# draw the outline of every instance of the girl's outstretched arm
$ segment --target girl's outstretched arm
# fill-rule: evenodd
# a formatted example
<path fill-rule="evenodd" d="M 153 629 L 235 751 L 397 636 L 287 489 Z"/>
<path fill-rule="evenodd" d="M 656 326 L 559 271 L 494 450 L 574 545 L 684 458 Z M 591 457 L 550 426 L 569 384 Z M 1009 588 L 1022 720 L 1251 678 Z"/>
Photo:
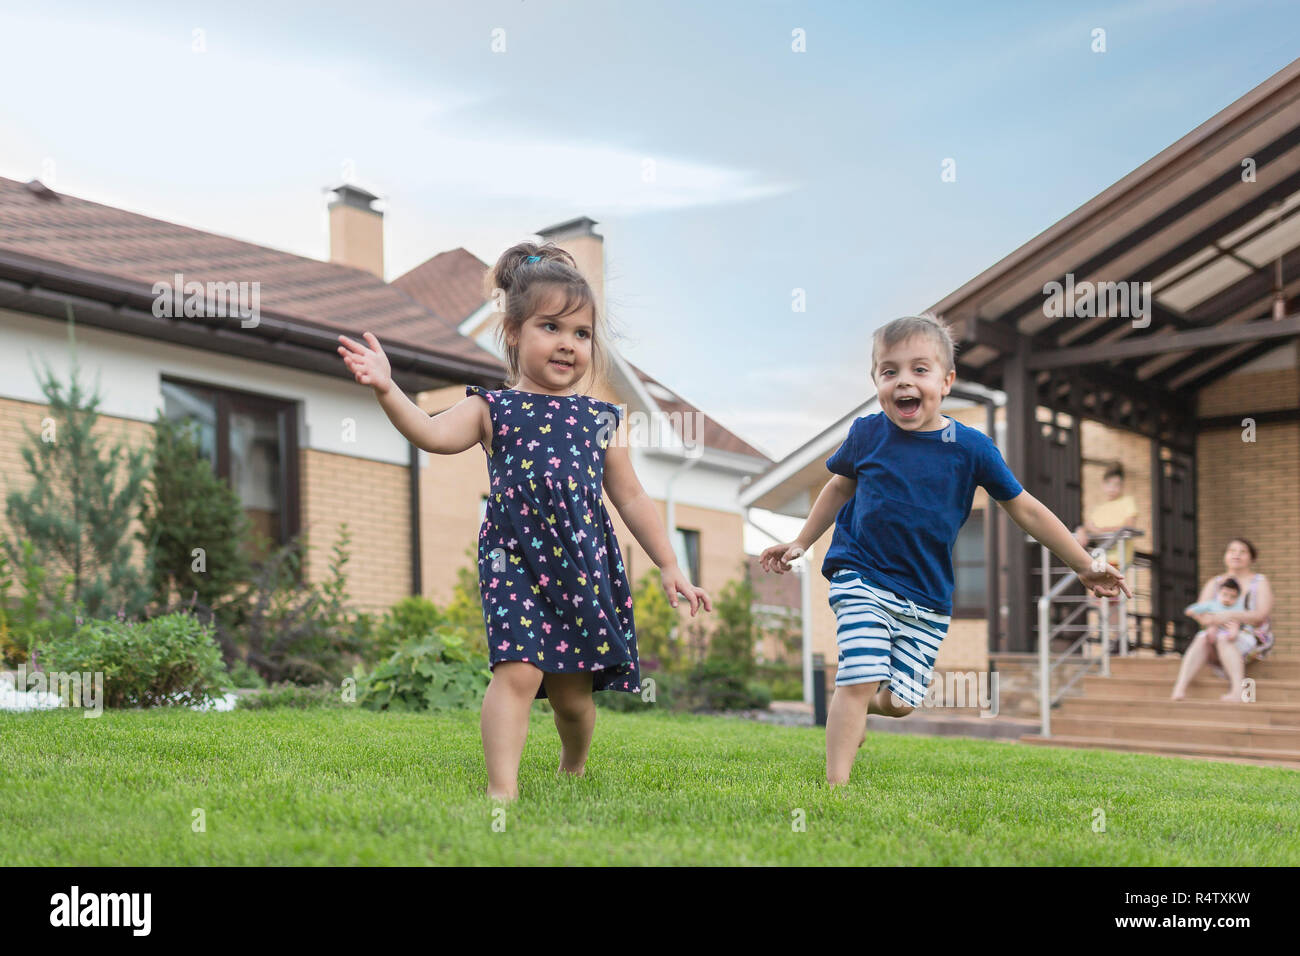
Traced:
<path fill-rule="evenodd" d="M 371 386 L 381 406 L 399 432 L 418 448 L 436 454 L 456 454 L 481 441 L 488 450 L 491 437 L 490 408 L 480 396 L 469 396 L 433 418 L 412 401 L 392 381 L 390 364 L 377 338 L 368 331 L 364 336 L 369 344 L 369 348 L 340 334 L 339 352 L 358 383 Z"/>
<path fill-rule="evenodd" d="M 694 585 L 680 568 L 655 504 L 645 491 L 634 471 L 626 445 L 625 424 L 621 424 L 616 437 L 607 448 L 604 469 L 604 487 L 610 500 L 628 527 L 661 572 L 661 581 L 671 605 L 677 607 L 679 593 L 688 599 L 693 617 L 702 603 L 706 611 L 712 611 L 711 599 L 705 590 Z"/>

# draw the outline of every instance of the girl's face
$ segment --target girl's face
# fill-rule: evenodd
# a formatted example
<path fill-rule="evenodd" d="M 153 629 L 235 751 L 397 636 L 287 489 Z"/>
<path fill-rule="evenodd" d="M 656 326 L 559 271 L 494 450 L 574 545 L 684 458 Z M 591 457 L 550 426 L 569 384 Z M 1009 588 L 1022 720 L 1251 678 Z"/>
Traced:
<path fill-rule="evenodd" d="M 1108 500 L 1115 500 L 1122 494 L 1123 488 L 1123 479 L 1117 476 L 1112 476 L 1103 480 L 1103 488 Z"/>
<path fill-rule="evenodd" d="M 912 431 L 932 431 L 942 427 L 942 416 L 939 411 L 941 401 L 948 393 L 955 379 L 955 370 L 944 372 L 933 344 L 926 336 L 916 335 L 879 354 L 876 362 L 875 381 L 882 410 L 899 427 Z"/>
<path fill-rule="evenodd" d="M 526 318 L 512 344 L 518 344 L 521 379 L 517 386 L 522 390 L 561 395 L 572 394 L 574 385 L 582 379 L 590 363 L 593 337 L 593 312 L 589 305 L 565 317 L 543 314 L 562 307 L 562 302 L 547 301 L 542 308 L 543 313 Z"/>
<path fill-rule="evenodd" d="M 1245 544 L 1239 541 L 1233 541 L 1228 544 L 1224 557 L 1225 566 L 1231 570 L 1235 571 L 1248 568 L 1253 560 L 1248 549 Z"/>

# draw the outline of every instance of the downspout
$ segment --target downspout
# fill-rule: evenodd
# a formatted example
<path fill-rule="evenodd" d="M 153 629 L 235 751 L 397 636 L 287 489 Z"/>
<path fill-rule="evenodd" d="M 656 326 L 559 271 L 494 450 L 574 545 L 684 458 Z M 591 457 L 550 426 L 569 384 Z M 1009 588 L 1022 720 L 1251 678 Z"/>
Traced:
<path fill-rule="evenodd" d="M 420 449 L 413 444 L 409 444 L 410 502 L 410 540 L 412 573 L 411 592 L 412 596 L 420 596 L 422 591 L 421 545 L 420 524 Z"/>

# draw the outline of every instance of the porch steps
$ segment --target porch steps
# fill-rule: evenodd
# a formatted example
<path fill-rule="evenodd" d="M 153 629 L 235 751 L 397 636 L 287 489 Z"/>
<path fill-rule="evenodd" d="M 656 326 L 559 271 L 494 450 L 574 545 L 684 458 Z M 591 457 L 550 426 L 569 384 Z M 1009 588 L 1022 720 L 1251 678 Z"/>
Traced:
<path fill-rule="evenodd" d="M 1237 747 L 1200 744 L 1190 746 L 1159 741 L 1139 740 L 1099 740 L 1095 737 L 1053 736 L 1047 739 L 1032 733 L 1020 738 L 1020 742 L 1025 744 L 1088 749 L 1103 749 L 1163 756 L 1194 757 L 1237 763 L 1281 767 L 1300 771 L 1300 750 L 1269 751 L 1258 748 L 1247 750 Z"/>
<path fill-rule="evenodd" d="M 1113 667 L 1111 677 L 1088 675 L 1081 679 L 1083 695 L 1126 696 L 1168 700 L 1176 678 L 1176 670 L 1167 677 L 1140 677 L 1115 676 Z M 1281 703 L 1300 703 L 1300 680 L 1288 681 L 1257 677 L 1247 668 L 1246 677 L 1255 679 L 1256 702 Z M 1228 681 L 1221 679 L 1202 676 L 1197 677 L 1187 688 L 1187 699 L 1217 699 L 1228 690 Z"/>
<path fill-rule="evenodd" d="M 1261 725 L 1291 727 L 1300 737 L 1300 704 L 1267 704 L 1256 702 L 1249 704 L 1221 701 L 1217 699 L 1195 699 L 1188 697 L 1181 701 L 1162 699 L 1099 696 L 1068 698 L 1053 713 L 1052 724 L 1056 726 L 1058 715 L 1082 718 L 1128 718 L 1161 721 L 1205 721 L 1233 725 Z"/>
<path fill-rule="evenodd" d="M 1205 669 L 1193 680 L 1183 701 L 1174 701 L 1169 698 L 1182 658 L 1171 655 L 1163 657 L 1111 657 L 1109 677 L 1087 676 L 1077 686 L 1083 693 L 1064 698 L 1052 714 L 1050 739 L 1033 732 L 1019 739 L 1029 745 L 1095 748 L 1223 760 L 1300 769 L 1300 661 L 1271 659 L 1246 666 L 1246 676 L 1255 680 L 1255 701 L 1247 702 L 1218 700 L 1227 688 L 1226 681 Z"/>

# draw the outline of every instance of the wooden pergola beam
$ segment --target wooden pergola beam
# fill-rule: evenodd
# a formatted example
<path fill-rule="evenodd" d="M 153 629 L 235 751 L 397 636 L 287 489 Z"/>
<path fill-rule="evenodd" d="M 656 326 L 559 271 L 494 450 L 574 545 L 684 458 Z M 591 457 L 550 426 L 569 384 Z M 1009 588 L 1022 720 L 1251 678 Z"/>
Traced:
<path fill-rule="evenodd" d="M 1254 341 L 1300 336 L 1300 314 L 1278 320 L 1261 320 L 1229 326 L 1179 332 L 1160 336 L 1144 336 L 1138 339 L 1037 352 L 1029 357 L 1028 366 L 1030 370 L 1052 369 L 1204 348 L 1212 348 Z"/>

